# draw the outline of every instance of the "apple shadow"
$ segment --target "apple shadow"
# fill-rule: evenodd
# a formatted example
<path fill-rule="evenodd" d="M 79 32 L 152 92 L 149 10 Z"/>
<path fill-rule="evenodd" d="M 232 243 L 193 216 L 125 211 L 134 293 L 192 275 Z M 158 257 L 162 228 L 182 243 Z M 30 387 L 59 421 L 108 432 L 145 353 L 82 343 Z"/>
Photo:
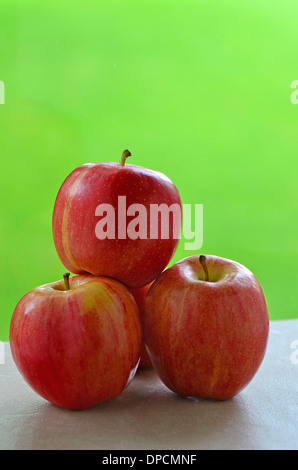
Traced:
<path fill-rule="evenodd" d="M 162 383 L 152 369 L 139 370 L 129 386 L 116 398 L 85 410 L 77 411 L 66 410 L 45 401 L 41 403 L 37 413 L 28 413 L 28 423 L 24 423 L 18 434 L 20 439 L 16 444 L 18 448 L 42 450 L 53 449 L 63 450 L 84 449 L 120 450 L 139 449 L 144 450 L 173 449 L 177 450 L 190 449 L 233 449 L 236 440 L 239 448 L 239 434 L 243 434 L 246 423 L 245 411 L 247 404 L 245 397 L 238 396 L 226 401 L 209 400 L 192 397 L 184 398 L 172 392 Z M 245 442 L 241 444 L 245 449 Z"/>

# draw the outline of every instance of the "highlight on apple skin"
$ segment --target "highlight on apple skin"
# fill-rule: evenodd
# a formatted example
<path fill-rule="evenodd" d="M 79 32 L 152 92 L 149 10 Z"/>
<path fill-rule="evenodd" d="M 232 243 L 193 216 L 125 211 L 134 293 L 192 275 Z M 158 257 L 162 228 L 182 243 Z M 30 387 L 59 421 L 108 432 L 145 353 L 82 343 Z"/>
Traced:
<path fill-rule="evenodd" d="M 87 275 L 74 276 L 69 278 L 69 272 L 63 280 L 38 287 L 29 292 L 20 300 L 15 309 L 10 323 L 10 344 L 13 358 L 20 372 L 31 387 L 43 398 L 61 407 L 75 410 L 87 408 L 116 397 L 126 388 L 135 375 L 139 362 L 141 342 L 141 326 L 137 306 L 131 294 L 125 286 L 115 280 Z"/>
<path fill-rule="evenodd" d="M 195 255 L 186 258 L 166 269 L 152 285 L 145 299 L 145 314 L 143 318 L 143 326 L 144 338 L 151 361 L 160 378 L 169 389 L 183 396 L 192 396 L 221 400 L 230 399 L 246 387 L 258 371 L 264 357 L 267 345 L 269 330 L 269 317 L 267 304 L 261 284 L 251 271 L 237 262 L 212 255 Z"/>

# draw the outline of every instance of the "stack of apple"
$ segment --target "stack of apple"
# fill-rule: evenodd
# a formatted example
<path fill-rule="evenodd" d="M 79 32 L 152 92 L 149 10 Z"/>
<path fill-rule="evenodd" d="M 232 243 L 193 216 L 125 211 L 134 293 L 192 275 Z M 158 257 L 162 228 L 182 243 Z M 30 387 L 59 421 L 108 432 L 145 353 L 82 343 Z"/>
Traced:
<path fill-rule="evenodd" d="M 250 382 L 262 362 L 266 349 L 269 327 L 268 309 L 262 287 L 253 273 L 239 263 L 212 255 L 190 256 L 167 268 L 177 246 L 178 238 L 173 236 L 173 226 L 169 231 L 169 237 L 127 237 L 129 219 L 125 220 L 125 211 L 119 207 L 119 198 L 125 196 L 126 206 L 144 205 L 149 216 L 151 204 L 178 204 L 183 209 L 178 189 L 170 179 L 161 173 L 125 162 L 130 153 L 124 150 L 120 163 L 104 162 L 81 165 L 68 176 L 58 192 L 53 211 L 53 233 L 56 250 L 65 268 L 73 274 L 66 273 L 61 280 L 32 289 L 18 302 L 12 317 L 10 329 L 10 346 L 15 363 L 25 379 L 34 390 L 47 400 L 62 407 L 72 409 L 84 409 L 118 396 L 134 378 L 138 367 L 153 367 L 167 388 L 183 396 L 195 396 L 223 400 L 234 396 Z M 101 204 L 113 209 L 115 237 L 97 237 L 95 230 L 98 219 L 96 209 Z"/>

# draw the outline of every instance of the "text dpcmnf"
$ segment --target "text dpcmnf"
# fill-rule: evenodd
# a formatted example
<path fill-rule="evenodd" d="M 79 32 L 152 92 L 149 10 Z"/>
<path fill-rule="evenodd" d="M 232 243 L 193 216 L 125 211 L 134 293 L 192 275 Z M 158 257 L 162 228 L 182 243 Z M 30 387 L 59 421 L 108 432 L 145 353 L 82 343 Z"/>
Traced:
<path fill-rule="evenodd" d="M 110 454 L 102 458 L 102 464 L 115 465 L 125 465 L 130 467 L 130 468 L 134 467 L 136 463 L 151 465 L 157 464 L 172 465 L 179 465 L 183 464 L 190 465 L 196 463 L 196 454 L 148 454 L 141 458 L 134 456 L 114 456 Z"/>

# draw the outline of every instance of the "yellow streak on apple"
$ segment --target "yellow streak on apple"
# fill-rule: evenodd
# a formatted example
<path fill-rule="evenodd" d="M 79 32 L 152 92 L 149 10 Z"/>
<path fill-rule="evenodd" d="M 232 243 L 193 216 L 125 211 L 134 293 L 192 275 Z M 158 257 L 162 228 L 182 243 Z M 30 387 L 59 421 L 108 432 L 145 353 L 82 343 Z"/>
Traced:
<path fill-rule="evenodd" d="M 111 298 L 111 291 L 109 291 L 109 287 L 102 284 L 94 283 L 93 285 L 89 285 L 89 291 L 88 291 L 90 295 L 84 297 L 84 307 L 81 311 L 85 313 L 94 309 L 100 309 L 101 306 L 108 310 L 112 314 L 113 312 L 117 312 L 117 305 L 115 305 L 115 297 Z M 91 292 L 94 291 L 94 294 Z"/>
<path fill-rule="evenodd" d="M 62 241 L 64 250 L 67 257 L 70 261 L 72 265 L 77 268 L 77 266 L 71 254 L 68 233 L 68 229 L 69 215 L 73 199 L 78 189 L 80 183 L 83 178 L 88 170 L 88 167 L 84 172 L 83 171 L 77 180 L 72 184 L 66 204 L 64 209 L 62 223 Z"/>

